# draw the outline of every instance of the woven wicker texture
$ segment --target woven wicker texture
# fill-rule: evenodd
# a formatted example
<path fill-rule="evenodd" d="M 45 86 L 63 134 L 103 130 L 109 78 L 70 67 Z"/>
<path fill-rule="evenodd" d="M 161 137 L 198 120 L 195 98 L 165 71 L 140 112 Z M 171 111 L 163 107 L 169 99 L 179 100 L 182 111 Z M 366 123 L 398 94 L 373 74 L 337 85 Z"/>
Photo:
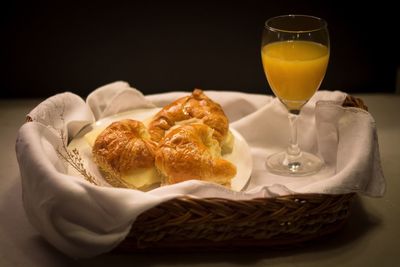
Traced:
<path fill-rule="evenodd" d="M 284 246 L 299 243 L 329 234 L 341 228 L 350 214 L 351 203 L 356 193 L 338 195 L 318 194 L 301 194 L 279 197 L 237 201 L 228 199 L 214 198 L 201 199 L 185 197 L 173 199 L 156 206 L 140 215 L 135 221 L 127 238 L 117 248 L 124 251 L 139 251 L 160 248 L 174 248 L 179 247 L 185 249 L 199 247 L 210 249 L 224 247 L 261 246 Z M 367 109 L 362 100 L 349 95 L 342 105 Z"/>

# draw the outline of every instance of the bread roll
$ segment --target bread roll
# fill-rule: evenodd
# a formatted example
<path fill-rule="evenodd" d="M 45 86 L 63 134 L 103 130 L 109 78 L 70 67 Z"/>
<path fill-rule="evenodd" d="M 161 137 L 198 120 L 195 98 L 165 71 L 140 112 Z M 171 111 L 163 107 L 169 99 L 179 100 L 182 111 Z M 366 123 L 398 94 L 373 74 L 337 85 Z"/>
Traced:
<path fill-rule="evenodd" d="M 180 98 L 166 106 L 156 114 L 149 124 L 149 131 L 152 140 L 158 142 L 162 140 L 168 130 L 175 125 L 184 122 L 200 122 L 207 125 L 213 129 L 213 137 L 218 141 L 220 145 L 224 143 L 228 135 L 229 127 L 229 121 L 220 105 L 209 98 L 199 89 L 195 89 L 191 95 Z"/>
<path fill-rule="evenodd" d="M 162 140 L 159 145 L 155 155 L 155 165 L 162 175 L 162 184 L 172 184 L 192 179 L 210 181 L 230 187 L 230 181 L 236 174 L 236 166 L 221 157 L 221 149 L 215 137 L 215 130 L 204 124 L 196 123 L 178 126 L 170 130 Z"/>
<path fill-rule="evenodd" d="M 92 153 L 94 161 L 106 175 L 106 179 L 111 185 L 119 187 L 128 187 L 132 188 L 148 186 L 149 181 L 153 182 L 158 180 L 153 177 L 142 177 L 145 176 L 152 176 L 157 175 L 154 168 L 155 152 L 158 143 L 151 140 L 150 136 L 142 122 L 129 119 L 119 121 L 115 122 L 110 125 L 103 131 L 99 134 L 95 141 L 92 149 Z M 141 178 L 144 181 L 134 182 L 128 181 L 136 178 L 134 177 L 131 178 L 132 174 Z"/>

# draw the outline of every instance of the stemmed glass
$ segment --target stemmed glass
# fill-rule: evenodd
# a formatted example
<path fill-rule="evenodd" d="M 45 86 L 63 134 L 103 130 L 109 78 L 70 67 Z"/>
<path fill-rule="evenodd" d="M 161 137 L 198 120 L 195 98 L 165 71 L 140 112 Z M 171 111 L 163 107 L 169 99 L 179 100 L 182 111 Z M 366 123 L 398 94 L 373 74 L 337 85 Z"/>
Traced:
<path fill-rule="evenodd" d="M 330 52 L 329 35 L 326 22 L 320 18 L 304 15 L 284 15 L 271 18 L 265 22 L 262 39 L 262 46 L 261 51 L 263 66 L 268 82 L 273 92 L 287 109 L 291 133 L 289 145 L 285 151 L 269 156 L 266 162 L 266 166 L 272 173 L 291 176 L 303 176 L 316 173 L 322 168 L 323 162 L 319 157 L 313 154 L 301 151 L 297 141 L 297 119 L 302 108 L 318 89 L 324 77 L 327 68 Z"/>

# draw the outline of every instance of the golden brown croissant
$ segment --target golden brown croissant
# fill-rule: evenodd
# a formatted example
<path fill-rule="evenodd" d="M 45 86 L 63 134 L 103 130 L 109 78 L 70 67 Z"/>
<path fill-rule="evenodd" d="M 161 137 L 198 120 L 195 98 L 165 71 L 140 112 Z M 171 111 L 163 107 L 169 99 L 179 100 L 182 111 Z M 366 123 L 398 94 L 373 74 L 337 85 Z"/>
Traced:
<path fill-rule="evenodd" d="M 213 101 L 204 94 L 202 90 L 198 89 L 195 89 L 190 96 L 180 98 L 166 106 L 156 114 L 149 124 L 149 132 L 151 136 L 151 139 L 157 142 L 161 141 L 167 131 L 177 123 L 187 120 L 196 119 L 214 129 L 213 136 L 221 145 L 228 135 L 229 122 L 221 106 L 217 103 Z"/>
<path fill-rule="evenodd" d="M 194 123 L 185 125 L 177 126 L 169 131 L 160 143 L 156 152 L 155 161 L 156 166 L 163 176 L 163 184 L 171 184 L 192 179 L 196 179 L 215 182 L 220 184 L 229 186 L 231 180 L 236 174 L 236 166 L 221 157 L 221 149 L 217 140 L 213 138 L 215 131 L 211 128 L 204 124 Z"/>
<path fill-rule="evenodd" d="M 135 120 L 127 119 L 115 122 L 108 126 L 96 139 L 92 151 L 93 157 L 95 162 L 106 174 L 106 179 L 111 185 L 121 187 L 131 187 L 124 182 L 123 177 L 136 170 L 150 168 L 154 167 L 154 157 L 157 144 L 151 140 L 143 123 Z"/>

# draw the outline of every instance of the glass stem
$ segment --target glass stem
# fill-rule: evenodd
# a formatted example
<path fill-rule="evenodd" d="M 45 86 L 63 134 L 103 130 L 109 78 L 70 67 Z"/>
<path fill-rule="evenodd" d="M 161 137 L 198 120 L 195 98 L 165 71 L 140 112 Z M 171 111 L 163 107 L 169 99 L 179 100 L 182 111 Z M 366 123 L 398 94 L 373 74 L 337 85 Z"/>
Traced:
<path fill-rule="evenodd" d="M 290 131 L 290 141 L 289 146 L 287 149 L 288 158 L 289 162 L 295 160 L 301 155 L 301 151 L 298 145 L 297 136 L 297 120 L 299 115 L 299 111 L 295 110 L 290 110 L 288 115 Z"/>

